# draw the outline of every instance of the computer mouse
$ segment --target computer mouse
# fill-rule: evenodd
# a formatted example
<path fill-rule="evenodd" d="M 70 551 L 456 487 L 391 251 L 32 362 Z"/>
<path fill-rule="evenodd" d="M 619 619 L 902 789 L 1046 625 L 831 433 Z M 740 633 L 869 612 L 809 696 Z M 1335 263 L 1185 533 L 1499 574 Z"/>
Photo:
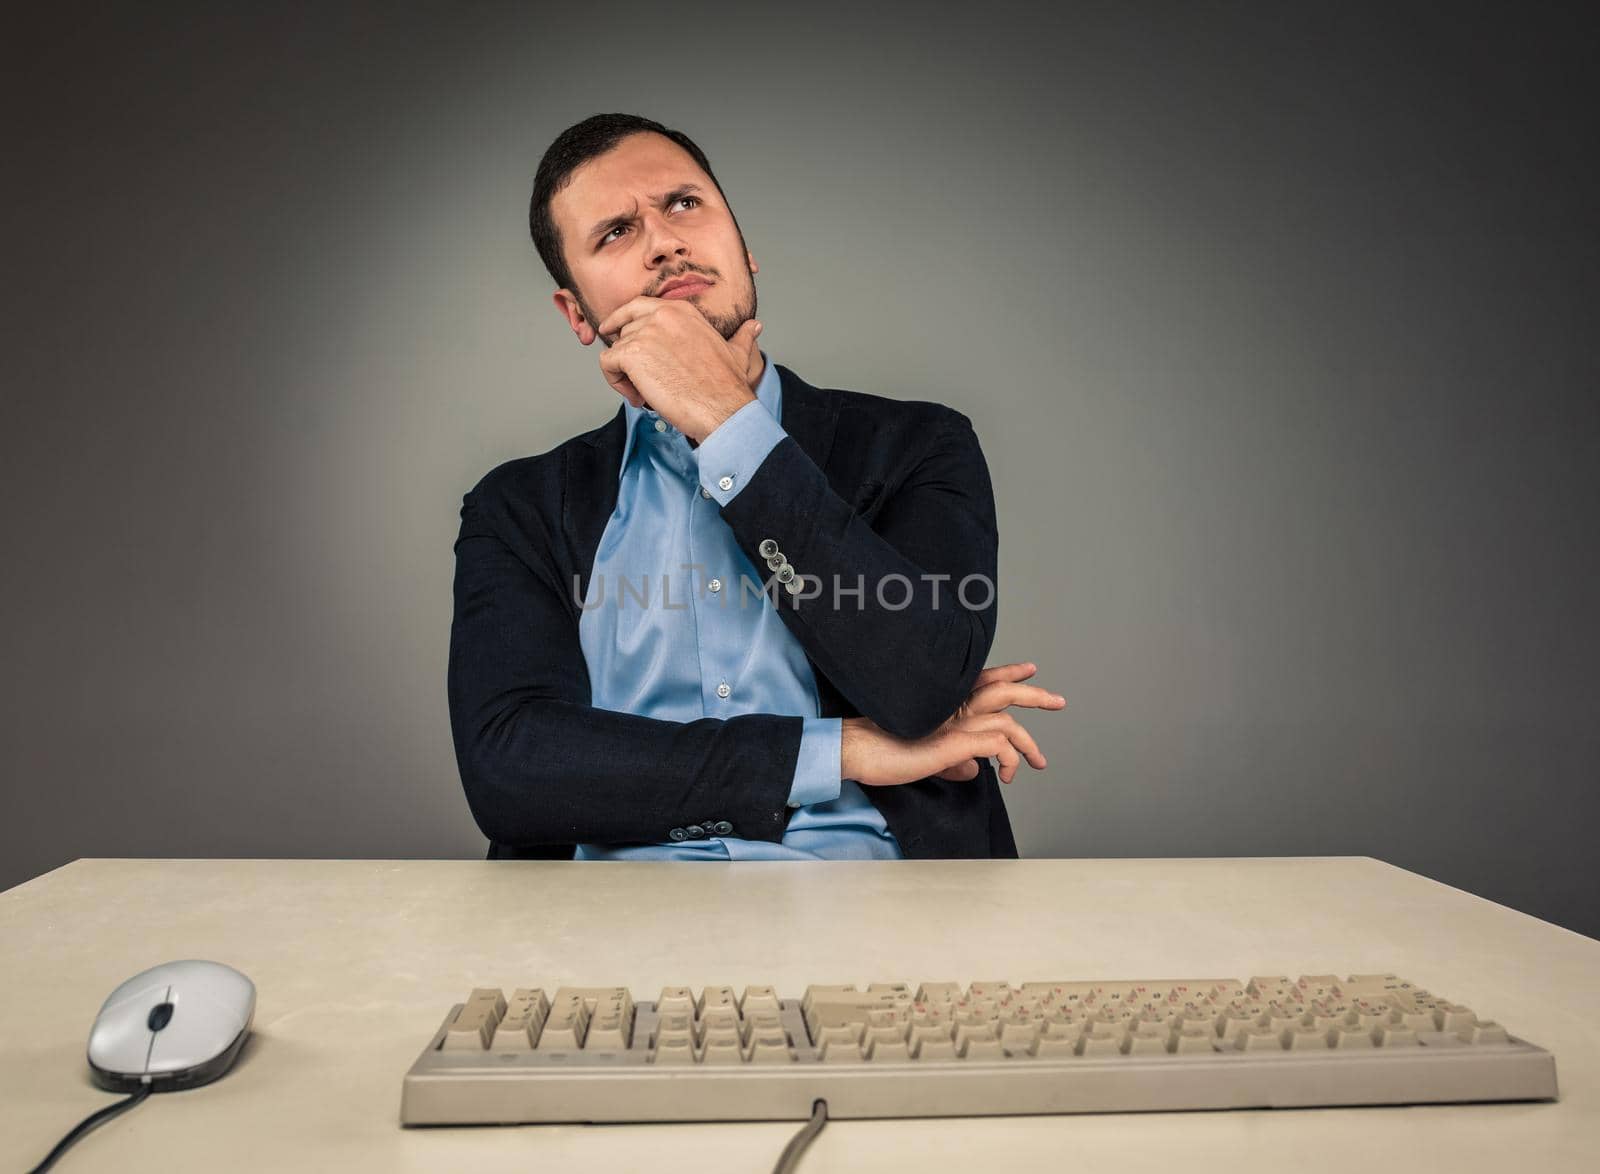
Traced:
<path fill-rule="evenodd" d="M 222 1076 L 235 1061 L 249 1032 L 255 1007 L 255 987 L 249 978 L 226 964 L 203 960 L 180 960 L 152 967 L 123 982 L 106 999 L 93 1024 L 88 1045 L 88 1059 L 95 1084 L 111 1091 L 135 1091 L 147 1084 L 153 1093 L 201 1086 Z"/>

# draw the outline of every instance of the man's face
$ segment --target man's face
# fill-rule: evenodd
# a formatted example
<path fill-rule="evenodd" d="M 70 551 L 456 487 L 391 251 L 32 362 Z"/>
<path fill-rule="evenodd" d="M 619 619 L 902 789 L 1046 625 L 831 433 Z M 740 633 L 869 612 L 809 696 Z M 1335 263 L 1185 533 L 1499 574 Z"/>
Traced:
<path fill-rule="evenodd" d="M 726 340 L 757 312 L 753 275 L 759 269 L 715 184 L 683 148 L 660 134 L 644 132 L 627 136 L 612 149 L 575 170 L 568 185 L 552 198 L 550 209 L 576 289 L 558 289 L 553 298 L 583 345 L 590 345 L 597 336 L 594 327 L 625 302 L 641 295 L 658 296 L 665 284 L 683 275 L 698 275 L 711 284 L 684 295 Z M 608 347 L 617 339 L 614 335 L 601 338 Z"/>

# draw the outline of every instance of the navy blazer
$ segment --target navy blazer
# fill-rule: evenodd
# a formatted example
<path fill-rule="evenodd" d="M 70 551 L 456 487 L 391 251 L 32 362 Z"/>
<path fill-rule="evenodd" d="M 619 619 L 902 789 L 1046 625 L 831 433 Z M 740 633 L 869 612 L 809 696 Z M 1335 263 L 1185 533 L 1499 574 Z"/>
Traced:
<path fill-rule="evenodd" d="M 578 842 L 665 842 L 670 829 L 708 820 L 729 820 L 742 838 L 781 841 L 791 812 L 787 804 L 803 726 L 800 716 L 760 714 L 677 722 L 594 708 L 578 623 L 599 541 L 617 502 L 627 414 L 621 406 L 612 420 L 545 453 L 499 464 L 464 496 L 458 541 L 447 688 L 454 746 L 468 805 L 490 844 L 488 858 L 570 858 Z M 940 404 L 813 387 L 780 364 L 782 426 L 787 433 L 721 513 L 754 568 L 767 567 L 759 544 L 771 537 L 808 588 L 797 596 L 771 582 L 768 597 L 803 648 L 816 676 L 822 717 L 865 716 L 889 733 L 913 739 L 934 732 L 969 695 L 990 651 L 996 625 L 997 528 L 988 468 L 968 417 Z M 863 786 L 907 857 L 1015 857 L 1017 852 L 992 764 L 982 759 L 975 780 L 955 782 L 932 777 L 899 786 Z"/>

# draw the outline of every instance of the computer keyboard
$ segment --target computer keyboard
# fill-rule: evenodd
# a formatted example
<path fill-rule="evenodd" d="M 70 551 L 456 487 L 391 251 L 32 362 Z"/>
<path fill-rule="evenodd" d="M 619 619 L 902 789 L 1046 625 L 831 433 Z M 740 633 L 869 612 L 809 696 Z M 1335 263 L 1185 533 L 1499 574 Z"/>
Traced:
<path fill-rule="evenodd" d="M 1387 974 L 1216 979 L 991 982 L 807 986 L 801 999 L 781 998 L 771 986 L 665 987 L 653 1001 L 637 1001 L 626 987 L 560 987 L 549 997 L 539 988 L 479 988 L 451 1009 L 402 1082 L 403 1125 L 806 1119 L 821 1098 L 830 1118 L 918 1117 L 1557 1099 L 1554 1057 L 1473 1010 Z"/>

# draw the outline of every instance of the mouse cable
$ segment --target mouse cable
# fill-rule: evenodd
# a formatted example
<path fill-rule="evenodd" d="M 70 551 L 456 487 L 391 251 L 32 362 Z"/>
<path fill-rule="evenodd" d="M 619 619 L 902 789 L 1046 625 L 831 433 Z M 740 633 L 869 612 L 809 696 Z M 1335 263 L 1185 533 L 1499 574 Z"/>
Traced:
<path fill-rule="evenodd" d="M 60 1141 L 44 1160 L 28 1174 L 41 1174 L 49 1169 L 66 1150 L 81 1137 L 103 1122 L 136 1105 L 151 1094 L 151 1086 L 146 1082 L 127 1099 L 102 1108 L 85 1119 Z"/>
<path fill-rule="evenodd" d="M 774 1170 L 774 1174 L 791 1174 L 804 1150 L 821 1130 L 827 1121 L 826 1101 L 818 1097 L 813 1106 L 813 1115 L 807 1123 L 790 1141 L 782 1153 Z"/>

